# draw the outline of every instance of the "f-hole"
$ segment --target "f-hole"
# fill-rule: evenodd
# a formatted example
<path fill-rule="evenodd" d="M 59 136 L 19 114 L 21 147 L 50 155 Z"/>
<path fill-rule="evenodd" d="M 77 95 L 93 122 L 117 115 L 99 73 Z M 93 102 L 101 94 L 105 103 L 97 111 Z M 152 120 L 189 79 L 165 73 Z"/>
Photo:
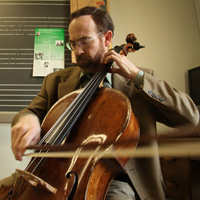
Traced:
<path fill-rule="evenodd" d="M 71 172 L 67 173 L 66 177 L 68 178 L 72 178 L 71 177 L 73 173 L 75 177 L 73 187 L 69 195 L 66 200 L 73 200 L 74 195 L 76 191 L 78 183 L 78 177 L 76 173 L 74 172 Z"/>

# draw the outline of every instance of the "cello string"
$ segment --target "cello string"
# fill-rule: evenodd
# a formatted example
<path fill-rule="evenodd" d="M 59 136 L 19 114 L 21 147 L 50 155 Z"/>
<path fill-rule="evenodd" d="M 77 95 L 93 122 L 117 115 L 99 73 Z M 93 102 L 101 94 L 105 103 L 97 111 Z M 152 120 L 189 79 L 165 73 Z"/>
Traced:
<path fill-rule="evenodd" d="M 59 128 L 65 124 L 66 127 L 69 123 L 70 125 L 72 121 L 75 121 L 74 116 L 76 119 L 78 111 L 79 113 L 82 107 L 82 104 L 85 104 L 86 100 L 89 99 L 90 96 L 92 96 L 93 92 L 91 94 L 91 91 L 95 91 L 95 88 L 97 88 L 101 81 L 105 76 L 107 72 L 108 68 L 106 65 L 104 68 L 101 68 L 100 72 L 96 73 L 96 74 L 91 80 L 81 93 L 79 97 L 79 94 L 76 99 L 72 102 L 66 111 L 63 115 L 67 115 L 67 117 L 70 117 L 66 123 L 66 119 L 62 120 L 62 123 L 60 118 L 56 124 L 57 127 Z M 42 140 L 40 144 L 42 144 L 49 134 L 53 135 L 50 137 L 49 142 L 54 135 L 55 134 L 51 134 L 53 128 L 55 133 L 57 133 L 57 129 L 56 128 L 55 130 L 53 126 L 49 133 L 45 134 L 48 135 Z M 56 141 L 63 133 L 65 127 L 64 127 L 57 136 L 55 140 Z M 115 49 L 115 51 L 121 51 L 122 47 L 120 46 Z M 58 125 L 61 121 L 61 125 L 59 127 L 58 126 Z M 69 128 L 67 129 L 68 131 L 66 132 L 69 132 Z M 73 109 L 73 110 L 70 109 L 74 108 Z M 55 143 L 56 142 L 52 143 L 55 144 Z M 61 117 L 62 119 L 62 116 Z"/>
<path fill-rule="evenodd" d="M 96 89 L 99 85 L 102 80 L 105 76 L 108 70 L 108 66 L 109 66 L 110 69 L 111 64 L 108 65 L 107 65 L 106 65 L 98 71 L 92 79 L 91 79 L 87 85 L 84 90 L 80 99 L 78 98 L 77 100 L 79 101 L 73 101 L 77 104 L 73 107 L 76 108 L 72 111 L 71 118 L 71 119 L 69 119 L 69 123 L 71 124 L 70 120 L 72 121 L 76 121 L 75 120 L 73 117 L 75 116 L 76 119 L 77 113 L 78 112 L 80 112 L 83 106 L 83 104 L 87 103 L 87 102 L 96 90 Z M 118 52 L 122 50 L 122 46 L 115 48 L 115 51 L 119 51 Z M 61 133 L 62 135 L 62 132 Z"/>
<path fill-rule="evenodd" d="M 88 87 L 79 95 L 78 95 L 70 105 L 60 117 L 56 123 L 46 135 L 49 136 L 47 135 L 51 134 L 51 133 L 53 129 L 56 133 L 57 131 L 56 126 L 57 128 L 61 128 L 59 127 L 63 125 L 62 124 L 58 127 L 59 123 L 65 123 L 65 121 L 66 119 L 63 120 L 63 116 L 67 116 L 67 117 L 71 115 L 72 117 L 75 109 L 76 110 L 78 110 L 78 109 L 82 103 L 83 102 L 86 100 L 84 99 L 88 97 L 88 95 L 86 95 L 91 93 L 88 91 Z M 40 143 L 42 144 L 42 143 L 47 137 L 43 139 Z M 52 139 L 50 138 L 49 138 L 48 142 Z M 62 131 L 60 131 L 60 134 L 62 134 Z M 90 82 L 92 86 L 93 83 Z M 70 119 L 67 121 L 70 122 Z M 73 107 L 74 109 L 73 111 L 72 109 Z M 60 136 L 59 134 L 58 137 Z M 53 137 L 53 134 L 52 135 Z"/>

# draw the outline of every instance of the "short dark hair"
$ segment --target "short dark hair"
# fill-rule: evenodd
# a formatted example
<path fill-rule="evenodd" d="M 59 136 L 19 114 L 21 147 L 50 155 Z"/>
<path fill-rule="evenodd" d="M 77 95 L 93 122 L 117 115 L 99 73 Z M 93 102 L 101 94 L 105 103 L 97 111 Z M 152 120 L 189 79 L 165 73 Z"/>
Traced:
<path fill-rule="evenodd" d="M 99 32 L 101 31 L 105 33 L 106 31 L 111 30 L 113 33 L 114 36 L 114 24 L 111 17 L 109 13 L 99 8 L 91 6 L 86 6 L 88 7 L 84 7 L 78 10 L 77 10 L 71 14 L 70 18 L 70 22 L 74 19 L 79 17 L 82 16 L 87 15 L 91 15 L 96 25 Z"/>

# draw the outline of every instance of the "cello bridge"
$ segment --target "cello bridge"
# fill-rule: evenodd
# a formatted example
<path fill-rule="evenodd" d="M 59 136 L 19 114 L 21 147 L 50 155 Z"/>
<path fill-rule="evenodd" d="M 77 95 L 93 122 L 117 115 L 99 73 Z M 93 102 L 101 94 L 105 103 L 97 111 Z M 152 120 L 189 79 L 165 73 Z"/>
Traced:
<path fill-rule="evenodd" d="M 21 176 L 33 186 L 35 186 L 35 188 L 38 184 L 48 191 L 55 194 L 57 191 L 58 190 L 40 178 L 26 171 L 18 169 L 16 169 L 17 173 Z"/>

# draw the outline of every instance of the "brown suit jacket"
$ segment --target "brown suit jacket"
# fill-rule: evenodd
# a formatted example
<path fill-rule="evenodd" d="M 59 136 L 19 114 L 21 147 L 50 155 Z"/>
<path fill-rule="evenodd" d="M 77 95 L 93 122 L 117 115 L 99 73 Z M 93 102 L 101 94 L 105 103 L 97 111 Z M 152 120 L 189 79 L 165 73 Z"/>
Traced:
<path fill-rule="evenodd" d="M 134 83 L 129 79 L 124 78 L 117 74 L 112 75 L 113 88 L 120 90 L 129 98 L 134 113 L 139 122 L 141 135 L 149 135 L 151 136 L 156 134 L 156 122 L 160 122 L 172 127 L 182 126 L 188 124 L 196 125 L 199 120 L 198 110 L 188 95 L 176 90 L 163 81 L 156 77 L 154 71 L 147 69 L 141 69 L 145 72 L 144 79 L 143 89 L 139 90 L 135 87 Z M 77 89 L 80 75 L 80 67 L 71 67 L 48 75 L 44 80 L 41 90 L 29 106 L 16 115 L 13 121 L 13 125 L 17 121 L 20 115 L 24 113 L 31 112 L 35 113 L 39 118 L 42 121 L 48 111 L 56 101 L 65 95 Z M 128 174 L 138 194 L 142 200 L 146 199 L 151 200 L 163 200 L 165 199 L 162 181 L 162 176 L 159 159 L 159 155 L 151 158 L 143 158 L 131 159 L 126 168 Z M 157 149 L 157 143 L 150 144 Z"/>

